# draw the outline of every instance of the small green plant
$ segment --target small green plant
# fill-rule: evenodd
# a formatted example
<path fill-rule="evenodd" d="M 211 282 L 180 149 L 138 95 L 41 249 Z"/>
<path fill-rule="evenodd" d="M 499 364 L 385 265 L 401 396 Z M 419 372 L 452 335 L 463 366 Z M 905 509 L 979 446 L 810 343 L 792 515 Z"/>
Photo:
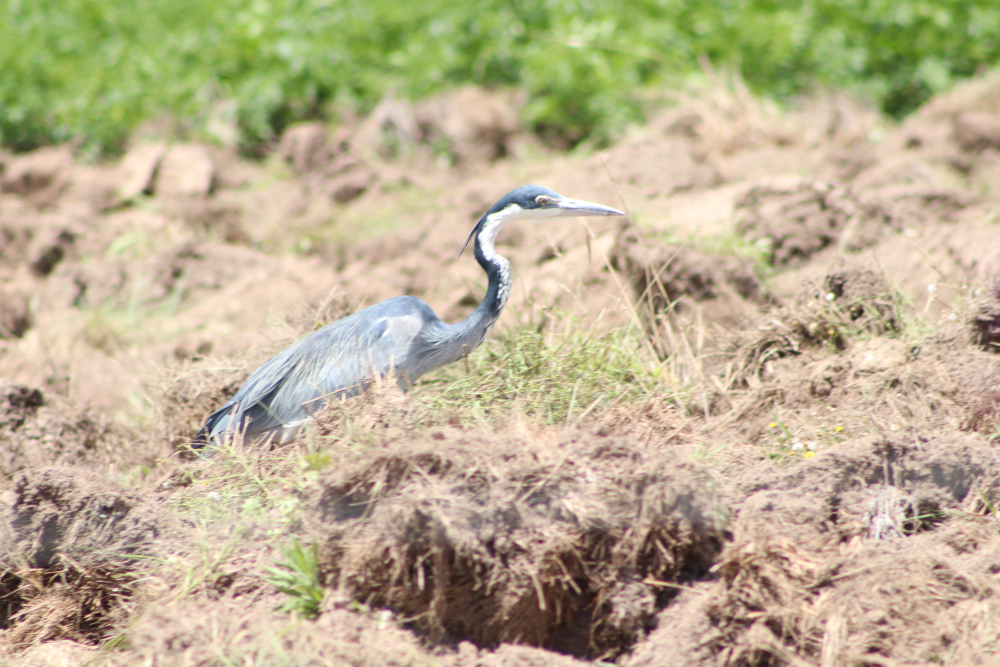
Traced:
<path fill-rule="evenodd" d="M 981 508 L 979 513 L 988 516 L 997 516 L 997 505 L 993 501 L 990 495 L 985 490 L 980 490 L 978 499 Z"/>
<path fill-rule="evenodd" d="M 319 580 L 319 566 L 318 551 L 314 542 L 309 548 L 304 547 L 297 539 L 293 539 L 292 544 L 282 550 L 283 560 L 268 568 L 265 579 L 290 598 L 277 608 L 282 612 L 294 613 L 306 618 L 313 618 L 319 615 L 325 591 Z"/>
<path fill-rule="evenodd" d="M 318 471 L 324 469 L 332 463 L 332 458 L 330 454 L 326 452 L 317 451 L 310 452 L 302 456 L 301 466 L 303 470 L 308 472 L 313 471 Z"/>

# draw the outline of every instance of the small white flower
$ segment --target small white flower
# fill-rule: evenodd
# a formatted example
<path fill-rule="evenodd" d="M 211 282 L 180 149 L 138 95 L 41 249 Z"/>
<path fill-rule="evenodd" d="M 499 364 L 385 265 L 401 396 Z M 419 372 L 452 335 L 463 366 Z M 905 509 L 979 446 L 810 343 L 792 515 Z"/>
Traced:
<path fill-rule="evenodd" d="M 798 441 L 794 441 L 791 445 L 791 450 L 796 452 L 801 451 L 805 448 L 804 447 L 802 443 Z"/>
<path fill-rule="evenodd" d="M 830 292 L 825 295 L 825 299 L 828 301 L 833 301 L 835 298 L 835 294 L 831 292 Z"/>
<path fill-rule="evenodd" d="M 212 491 L 207 494 L 207 498 L 213 502 L 217 502 L 221 500 L 221 496 L 217 491 Z"/>
<path fill-rule="evenodd" d="M 813 441 L 811 441 L 806 444 L 806 446 L 810 451 L 817 451 L 817 443 Z"/>
<path fill-rule="evenodd" d="M 927 287 L 927 291 L 933 294 L 937 291 L 937 285 L 935 284 L 929 284 Z"/>

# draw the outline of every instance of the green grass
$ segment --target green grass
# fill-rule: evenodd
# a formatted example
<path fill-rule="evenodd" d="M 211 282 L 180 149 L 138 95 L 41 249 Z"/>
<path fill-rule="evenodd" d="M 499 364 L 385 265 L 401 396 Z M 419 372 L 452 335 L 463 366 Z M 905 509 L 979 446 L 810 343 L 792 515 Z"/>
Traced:
<path fill-rule="evenodd" d="M 524 120 L 536 130 L 570 142 L 605 140 L 626 123 L 641 120 L 646 104 L 659 86 L 674 85 L 699 70 L 699 58 L 736 71 L 757 91 L 784 98 L 821 86 L 845 87 L 871 98 L 890 114 L 902 115 L 959 79 L 1000 61 L 1000 6 L 993 0 L 637 0 L 625 4 L 608 0 L 555 0 L 541 4 L 512 0 L 408 2 L 401 0 L 119 0 L 0 0 L 0 143 L 23 150 L 56 141 L 76 140 L 85 154 L 115 153 L 140 122 L 159 119 L 175 133 L 203 138 L 225 135 L 230 127 L 246 150 L 260 150 L 291 122 L 371 109 L 390 90 L 415 99 L 463 84 L 522 87 L 529 95 Z"/>
<path fill-rule="evenodd" d="M 497 333 L 466 359 L 444 368 L 420 382 L 412 392 L 415 401 L 431 414 L 430 420 L 447 421 L 447 415 L 470 414 L 487 423 L 502 423 L 519 414 L 537 423 L 553 426 L 574 426 L 613 405 L 643 402 L 654 394 L 671 394 L 668 367 L 654 355 L 640 332 L 630 325 L 603 332 L 582 329 L 576 321 L 558 314 L 551 314 L 556 331 L 545 331 L 538 325 L 523 324 Z"/>
<path fill-rule="evenodd" d="M 267 568 L 266 580 L 290 598 L 279 607 L 280 611 L 297 614 L 305 618 L 313 618 L 319 615 L 325 594 L 325 590 L 318 579 L 319 564 L 318 551 L 315 543 L 308 548 L 304 547 L 298 540 L 293 540 L 291 544 L 282 550 L 283 560 L 278 562 L 276 566 Z"/>

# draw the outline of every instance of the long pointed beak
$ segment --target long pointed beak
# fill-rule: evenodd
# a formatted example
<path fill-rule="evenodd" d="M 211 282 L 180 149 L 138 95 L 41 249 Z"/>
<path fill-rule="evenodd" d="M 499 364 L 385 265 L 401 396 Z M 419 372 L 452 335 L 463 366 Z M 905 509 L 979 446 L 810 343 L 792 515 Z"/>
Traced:
<path fill-rule="evenodd" d="M 595 203 L 567 198 L 552 201 L 552 205 L 560 210 L 560 216 L 623 216 L 625 213 L 614 208 Z"/>

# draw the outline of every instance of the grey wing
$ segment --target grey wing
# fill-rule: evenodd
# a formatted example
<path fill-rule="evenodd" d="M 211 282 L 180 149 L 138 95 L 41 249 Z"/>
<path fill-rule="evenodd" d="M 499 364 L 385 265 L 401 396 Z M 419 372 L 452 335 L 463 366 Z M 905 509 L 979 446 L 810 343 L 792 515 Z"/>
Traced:
<path fill-rule="evenodd" d="M 221 433 L 237 428 L 247 428 L 247 421 L 252 420 L 253 427 L 246 430 L 250 432 L 262 431 L 281 424 L 280 416 L 269 408 L 270 400 L 281 387 L 294 367 L 297 356 L 298 342 L 276 355 L 263 364 L 240 388 L 235 395 L 220 408 L 207 418 L 205 425 L 193 441 L 202 446 Z"/>
<path fill-rule="evenodd" d="M 407 353 L 413 338 L 419 330 L 421 322 L 416 315 L 399 315 L 378 319 L 369 325 L 336 327 L 325 340 L 308 341 L 320 345 L 321 349 L 308 349 L 275 393 L 270 404 L 275 413 L 292 416 L 285 423 L 314 415 L 329 398 L 354 396 L 364 390 L 375 376 L 388 374 L 392 368 L 404 374 Z"/>
<path fill-rule="evenodd" d="M 423 320 L 417 311 L 371 319 L 351 316 L 311 334 L 278 354 L 258 369 L 229 402 L 209 418 L 206 428 L 211 437 L 230 429 L 232 420 L 236 416 L 236 425 L 250 433 L 265 431 L 302 420 L 317 413 L 331 397 L 353 396 L 364 390 L 375 375 L 385 375 L 393 368 L 405 378 L 407 354 L 413 340 L 423 327 Z"/>

